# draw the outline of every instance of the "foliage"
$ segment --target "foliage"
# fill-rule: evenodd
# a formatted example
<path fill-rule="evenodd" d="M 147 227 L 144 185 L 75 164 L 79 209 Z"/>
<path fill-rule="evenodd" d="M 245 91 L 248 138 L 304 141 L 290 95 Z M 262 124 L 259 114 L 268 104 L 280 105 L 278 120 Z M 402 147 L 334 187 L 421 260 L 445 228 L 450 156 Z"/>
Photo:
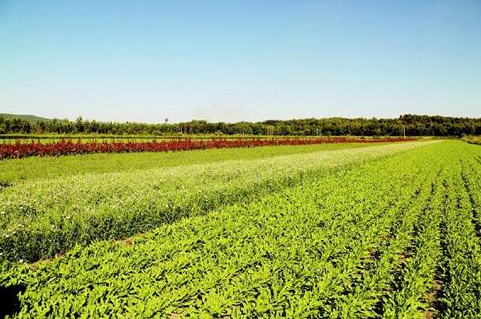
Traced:
<path fill-rule="evenodd" d="M 481 136 L 464 136 L 463 135 L 462 140 L 471 144 L 476 144 L 481 145 Z"/>
<path fill-rule="evenodd" d="M 0 134 L 34 133 L 39 134 L 47 133 L 64 134 L 112 134 L 116 135 L 133 134 L 165 135 L 180 134 L 212 134 L 233 135 L 237 134 L 248 135 L 285 135 L 312 136 L 320 135 L 329 136 L 341 136 L 345 135 L 364 136 L 402 136 L 405 132 L 407 136 L 442 136 L 481 135 L 481 119 L 418 115 L 407 114 L 394 119 L 358 118 L 350 119 L 346 118 L 296 119 L 283 121 L 279 120 L 270 120 L 261 122 L 215 123 L 200 120 L 171 124 L 164 123 L 163 118 L 160 124 L 102 122 L 85 120 L 80 117 L 75 121 L 61 120 L 41 121 L 33 122 L 18 118 L 13 119 L 0 117 Z"/>
<path fill-rule="evenodd" d="M 365 139 L 340 137 L 338 138 L 326 138 L 262 139 L 239 139 L 235 140 L 229 139 L 196 140 L 186 139 L 163 141 L 156 141 L 142 142 L 132 141 L 124 142 L 120 141 L 108 142 L 84 141 L 62 140 L 54 143 L 26 142 L 4 143 L 0 145 L 0 160 L 12 158 L 22 158 L 32 156 L 50 156 L 73 155 L 97 153 L 120 153 L 180 151 L 219 148 L 232 148 L 249 147 L 293 145 L 333 144 L 346 143 L 379 143 L 409 141 L 414 139 L 390 138 L 375 138 Z"/>

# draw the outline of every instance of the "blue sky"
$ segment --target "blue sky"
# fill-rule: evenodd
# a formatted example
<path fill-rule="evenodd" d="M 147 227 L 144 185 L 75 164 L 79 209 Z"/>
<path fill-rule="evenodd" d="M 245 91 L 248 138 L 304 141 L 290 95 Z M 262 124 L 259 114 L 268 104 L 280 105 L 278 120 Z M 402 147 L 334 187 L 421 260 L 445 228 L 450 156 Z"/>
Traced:
<path fill-rule="evenodd" d="M 337 116 L 352 117 L 394 117 L 407 113 L 481 117 L 481 0 L 370 1 L 256 0 L 170 0 L 104 1 L 84 0 L 0 0 L 0 112 L 28 114 L 73 119 L 79 115 L 89 119 L 123 121 L 162 122 L 166 117 L 172 122 L 189 120 L 194 118 L 215 121 L 235 121 Z"/>

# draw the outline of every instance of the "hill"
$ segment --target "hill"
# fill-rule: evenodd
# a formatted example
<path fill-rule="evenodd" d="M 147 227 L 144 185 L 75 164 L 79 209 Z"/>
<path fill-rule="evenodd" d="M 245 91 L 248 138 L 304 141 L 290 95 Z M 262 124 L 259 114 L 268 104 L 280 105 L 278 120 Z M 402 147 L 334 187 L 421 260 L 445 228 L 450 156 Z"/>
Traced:
<path fill-rule="evenodd" d="M 0 113 L 0 116 L 6 119 L 20 118 L 21 119 L 33 122 L 44 121 L 50 121 L 53 119 L 50 119 L 33 115 L 26 115 L 14 114 Z"/>

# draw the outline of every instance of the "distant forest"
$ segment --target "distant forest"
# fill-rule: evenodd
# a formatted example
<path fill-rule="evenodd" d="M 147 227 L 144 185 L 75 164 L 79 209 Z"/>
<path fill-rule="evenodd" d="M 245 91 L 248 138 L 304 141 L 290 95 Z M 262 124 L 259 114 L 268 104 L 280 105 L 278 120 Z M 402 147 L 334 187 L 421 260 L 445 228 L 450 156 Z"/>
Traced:
<path fill-rule="evenodd" d="M 481 118 L 461 118 L 437 116 L 415 115 L 407 114 L 394 119 L 358 118 L 334 118 L 282 120 L 269 120 L 261 122 L 249 122 L 227 123 L 221 122 L 213 123 L 201 120 L 179 123 L 172 123 L 151 124 L 128 122 L 124 123 L 110 122 L 102 122 L 85 120 L 80 117 L 75 121 L 61 120 L 40 120 L 32 121 L 24 118 L 0 117 L 0 134 L 92 134 L 133 135 L 137 134 L 146 135 L 210 134 L 227 135 L 243 134 L 252 135 L 284 135 L 307 136 L 341 136 L 345 135 L 362 136 L 402 136 L 404 132 L 408 136 L 448 136 L 481 135 Z"/>

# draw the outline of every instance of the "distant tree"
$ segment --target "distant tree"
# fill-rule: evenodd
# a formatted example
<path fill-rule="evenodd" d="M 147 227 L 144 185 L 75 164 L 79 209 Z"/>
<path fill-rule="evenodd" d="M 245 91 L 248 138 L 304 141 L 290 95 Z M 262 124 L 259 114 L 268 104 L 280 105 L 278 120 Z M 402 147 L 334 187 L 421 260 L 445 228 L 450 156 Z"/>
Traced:
<path fill-rule="evenodd" d="M 64 120 L 32 121 L 22 118 L 10 118 L 0 117 L 0 133 L 6 134 L 19 133 L 54 133 L 63 134 L 86 133 L 117 134 L 156 134 L 215 134 L 220 133 L 230 135 L 235 134 L 312 136 L 319 135 L 349 135 L 360 136 L 364 135 L 389 136 L 402 136 L 405 128 L 406 135 L 411 136 L 421 135 L 426 136 L 459 136 L 463 134 L 470 135 L 474 134 L 481 135 L 481 119 L 471 118 L 460 118 L 406 114 L 395 119 L 357 118 L 349 119 L 345 118 L 297 119 L 284 121 L 276 120 L 269 120 L 261 122 L 247 122 L 229 123 L 221 122 L 213 123 L 202 120 L 193 120 L 188 122 L 174 123 L 168 123 L 167 117 L 163 123 L 152 124 L 129 122 L 122 123 L 89 121 L 84 119 L 80 116 L 74 121 Z"/>

